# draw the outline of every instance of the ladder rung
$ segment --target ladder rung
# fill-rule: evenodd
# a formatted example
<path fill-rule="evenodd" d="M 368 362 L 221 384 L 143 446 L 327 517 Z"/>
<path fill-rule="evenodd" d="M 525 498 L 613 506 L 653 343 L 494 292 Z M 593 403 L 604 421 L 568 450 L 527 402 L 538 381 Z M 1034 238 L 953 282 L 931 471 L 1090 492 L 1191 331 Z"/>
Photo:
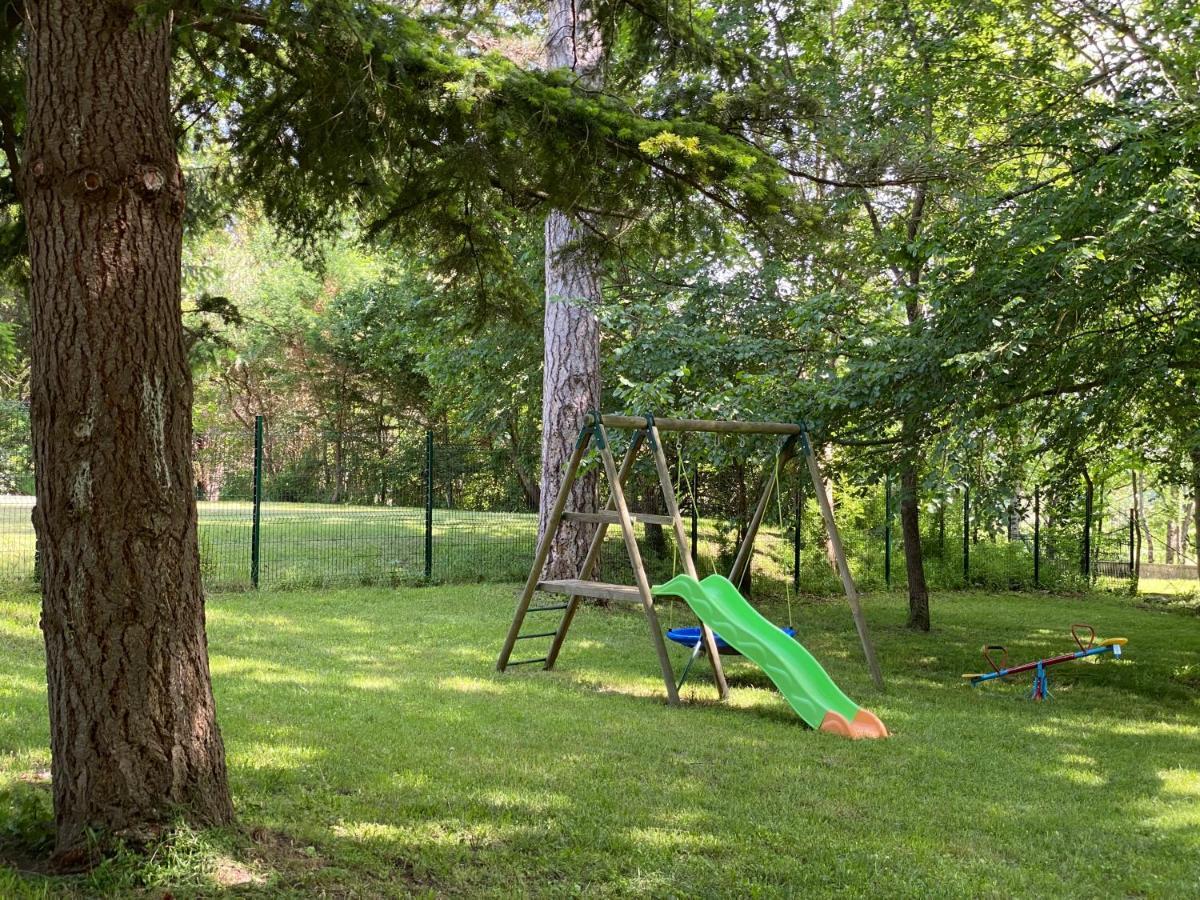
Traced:
<path fill-rule="evenodd" d="M 589 597 L 623 602 L 640 603 L 642 599 L 639 589 L 635 586 L 571 579 L 542 581 L 538 583 L 538 590 L 572 596 Z"/>
<path fill-rule="evenodd" d="M 557 631 L 550 631 L 548 632 L 538 633 L 518 635 L 516 639 L 520 640 L 547 637 L 556 635 Z"/>
<path fill-rule="evenodd" d="M 526 611 L 527 613 L 536 612 L 566 610 L 570 603 L 562 603 L 560 604 L 555 604 L 539 606 L 531 606 Z"/>
<path fill-rule="evenodd" d="M 615 510 L 606 510 L 599 512 L 581 512 L 567 511 L 563 513 L 563 518 L 567 520 L 594 523 L 619 524 L 619 516 Z M 630 517 L 634 520 L 649 524 L 666 525 L 674 524 L 671 516 L 665 515 L 630 511 Z"/>
<path fill-rule="evenodd" d="M 506 666 L 507 667 L 538 663 L 545 662 L 548 657 L 542 657 L 542 658 L 512 661 L 508 662 Z"/>

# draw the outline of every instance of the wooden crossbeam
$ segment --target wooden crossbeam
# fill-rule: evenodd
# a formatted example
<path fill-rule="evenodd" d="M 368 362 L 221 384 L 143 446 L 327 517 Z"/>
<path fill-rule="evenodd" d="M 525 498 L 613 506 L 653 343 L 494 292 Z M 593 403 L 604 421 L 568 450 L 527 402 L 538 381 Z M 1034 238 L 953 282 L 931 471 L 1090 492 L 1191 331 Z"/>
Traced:
<path fill-rule="evenodd" d="M 662 418 L 654 417 L 654 424 L 659 431 L 698 432 L 740 434 L 798 435 L 804 431 L 800 425 L 792 423 L 764 422 L 745 422 L 691 419 Z M 646 426 L 646 417 L 641 417 L 605 414 L 600 417 L 600 424 L 609 427 L 625 429 L 640 429 Z M 592 423 L 596 416 L 591 414 L 588 421 Z"/>
<path fill-rule="evenodd" d="M 615 511 L 604 510 L 599 512 L 578 512 L 568 511 L 564 512 L 564 520 L 571 521 L 579 521 L 591 523 L 620 524 Z M 630 511 L 630 515 L 633 520 L 647 524 L 668 525 L 672 524 L 671 516 L 634 511 Z"/>
<path fill-rule="evenodd" d="M 560 579 L 540 581 L 537 588 L 542 591 L 563 594 L 576 598 L 586 597 L 621 602 L 641 603 L 641 596 L 636 586 L 609 583 L 580 579 Z"/>

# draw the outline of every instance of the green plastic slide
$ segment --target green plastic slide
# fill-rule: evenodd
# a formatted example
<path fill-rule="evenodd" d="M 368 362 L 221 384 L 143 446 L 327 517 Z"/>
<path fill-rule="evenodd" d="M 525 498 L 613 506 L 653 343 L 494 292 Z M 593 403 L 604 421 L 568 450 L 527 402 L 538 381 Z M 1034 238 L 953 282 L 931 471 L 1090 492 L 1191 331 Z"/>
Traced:
<path fill-rule="evenodd" d="M 723 640 L 762 668 L 802 720 L 813 728 L 853 738 L 886 737 L 888 733 L 882 722 L 872 713 L 856 704 L 840 690 L 813 656 L 802 645 L 765 618 L 746 601 L 733 583 L 717 573 L 699 581 L 684 574 L 652 589 L 655 596 L 677 596 L 685 600 L 701 621 L 718 633 Z"/>

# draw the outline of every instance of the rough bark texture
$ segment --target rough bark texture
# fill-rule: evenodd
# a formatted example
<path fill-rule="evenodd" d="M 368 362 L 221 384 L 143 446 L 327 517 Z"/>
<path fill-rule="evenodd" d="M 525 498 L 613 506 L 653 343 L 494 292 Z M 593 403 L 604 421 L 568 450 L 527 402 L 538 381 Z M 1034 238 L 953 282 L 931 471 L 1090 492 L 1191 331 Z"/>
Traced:
<path fill-rule="evenodd" d="M 540 501 L 540 487 L 533 476 L 527 471 L 523 458 L 523 443 L 517 415 L 511 415 L 507 429 L 505 444 L 514 471 L 517 477 L 529 510 L 538 510 Z"/>
<path fill-rule="evenodd" d="M 1193 545 L 1196 549 L 1196 558 L 1197 576 L 1200 580 L 1200 447 L 1195 447 L 1190 450 L 1190 456 L 1192 467 L 1192 513 L 1195 539 Z"/>
<path fill-rule="evenodd" d="M 901 483 L 900 515 L 905 556 L 909 601 L 907 627 L 923 631 L 930 631 L 929 598 L 922 557 L 917 490 L 917 474 L 915 465 L 908 463 L 901 470 Z"/>
<path fill-rule="evenodd" d="M 1184 508 L 1177 531 L 1177 539 L 1179 562 L 1185 565 L 1189 557 L 1189 533 L 1195 505 L 1195 501 L 1189 501 Z"/>
<path fill-rule="evenodd" d="M 646 479 L 639 508 L 645 512 L 661 514 L 666 514 L 667 510 L 661 487 L 657 479 Z M 643 525 L 647 550 L 659 559 L 665 558 L 667 554 L 667 544 L 664 526 L 660 524 L 649 523 Z"/>
<path fill-rule="evenodd" d="M 1137 501 L 1138 523 L 1143 535 L 1143 541 L 1146 548 L 1148 563 L 1155 564 L 1155 543 L 1146 512 L 1145 494 L 1146 489 L 1144 472 L 1135 472 L 1134 477 L 1137 482 L 1137 490 L 1135 496 Z"/>
<path fill-rule="evenodd" d="M 169 24 L 135 25 L 131 4 L 90 0 L 46 0 L 28 5 L 28 109 L 24 185 L 32 279 L 32 414 L 38 492 L 34 521 L 42 553 L 44 638 L 46 647 L 57 851 L 63 855 L 82 845 L 87 827 L 131 833 L 158 825 L 179 812 L 199 823 L 224 823 L 233 818 L 222 743 L 216 723 L 208 666 L 191 466 L 191 383 L 180 313 L 183 186 L 174 144 L 169 99 Z"/>
<path fill-rule="evenodd" d="M 828 565 L 835 575 L 839 572 L 836 551 L 832 539 L 822 525 L 824 536 L 824 554 Z M 824 489 L 829 501 L 831 511 L 836 515 L 835 485 L 831 476 L 823 474 L 822 479 Z M 833 445 L 826 444 L 822 448 L 821 454 L 824 462 L 822 469 L 823 473 L 832 472 L 833 464 Z"/>
<path fill-rule="evenodd" d="M 1086 465 L 1082 472 L 1085 483 L 1084 510 L 1080 567 L 1081 574 L 1088 577 L 1092 576 L 1092 531 L 1093 527 L 1095 487 L 1094 482 Z"/>
<path fill-rule="evenodd" d="M 596 313 L 601 299 L 599 267 L 579 245 L 585 233 L 579 223 L 557 210 L 548 216 L 545 228 L 545 290 L 542 469 L 539 512 L 539 535 L 544 531 L 549 514 L 563 482 L 565 468 L 587 411 L 600 407 L 599 345 L 600 331 Z M 547 61 L 550 68 L 569 68 L 578 73 L 583 84 L 598 85 L 600 79 L 601 47 L 599 35 L 590 25 L 587 14 L 569 0 L 550 0 L 548 22 Z M 563 522 L 544 568 L 546 578 L 568 578 L 577 576 L 594 530 L 585 523 Z M 577 480 L 567 509 L 590 511 L 597 509 L 595 473 Z"/>

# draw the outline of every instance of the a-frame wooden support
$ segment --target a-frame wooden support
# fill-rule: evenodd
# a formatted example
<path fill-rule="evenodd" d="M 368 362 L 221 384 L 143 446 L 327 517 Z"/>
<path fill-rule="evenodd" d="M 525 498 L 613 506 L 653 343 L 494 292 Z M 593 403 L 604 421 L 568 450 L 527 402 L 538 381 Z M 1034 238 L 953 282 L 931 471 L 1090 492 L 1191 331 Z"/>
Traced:
<path fill-rule="evenodd" d="M 853 580 L 825 484 L 806 432 L 802 432 L 788 436 L 782 447 L 772 469 L 766 473 L 758 503 L 748 525 L 729 577 L 734 584 L 740 584 L 745 571 L 750 562 L 757 533 L 768 510 L 772 494 L 778 487 L 777 482 L 779 474 L 796 455 L 797 443 L 801 448 L 837 565 L 838 573 L 844 589 L 872 680 L 880 690 L 884 687 L 882 674 L 861 606 L 856 586 Z"/>
<path fill-rule="evenodd" d="M 686 530 L 679 512 L 667 461 L 653 417 L 648 417 L 635 432 L 619 469 L 613 456 L 602 417 L 593 414 L 581 432 L 534 559 L 529 577 L 522 592 L 496 666 L 502 672 L 509 666 L 541 663 L 546 670 L 554 666 L 581 599 L 586 597 L 641 604 L 660 666 L 669 704 L 678 704 L 678 688 L 633 527 L 634 520 L 671 526 L 687 573 L 696 576 Z M 576 579 L 544 580 L 540 577 L 556 532 L 564 520 L 594 522 L 597 528 Z M 640 449 L 648 440 L 668 515 L 630 512 L 623 488 Z M 594 445 L 599 454 L 611 492 L 605 509 L 598 513 L 567 511 L 565 506 L 587 448 Z M 619 524 L 636 585 L 619 585 L 590 580 L 598 561 L 609 524 Z M 712 629 L 702 624 L 702 643 L 712 669 L 720 699 L 727 699 L 728 688 Z M 554 631 L 521 633 L 528 613 L 562 611 L 562 615 Z M 517 641 L 551 637 L 550 646 L 544 657 L 516 660 L 511 659 Z M 568 597 L 565 603 L 534 606 L 532 600 L 538 590 Z"/>
<path fill-rule="evenodd" d="M 660 428 L 677 431 L 748 434 L 772 434 L 788 436 L 772 469 L 766 474 L 758 502 L 729 577 L 736 585 L 750 562 L 756 535 L 766 514 L 781 469 L 796 456 L 798 446 L 803 454 L 873 682 L 882 690 L 884 681 L 820 471 L 804 426 L 785 423 L 661 419 L 591 414 L 582 430 L 551 513 L 497 663 L 500 672 L 511 666 L 541 663 L 546 670 L 554 666 L 580 601 L 583 596 L 642 604 L 671 705 L 678 703 L 678 689 L 633 528 L 633 520 L 672 526 L 686 573 L 697 577 L 659 433 Z M 590 521 L 598 526 L 577 578 L 565 580 L 540 579 L 555 534 L 563 520 Z M 623 486 L 645 441 L 650 443 L 668 515 L 629 512 Z M 611 491 L 606 509 L 598 513 L 566 511 L 566 503 L 586 450 L 594 444 L 599 453 Z M 636 582 L 633 586 L 590 581 L 610 524 L 619 524 Z M 721 699 L 728 697 L 728 688 L 713 634 L 708 626 L 702 623 L 702 641 Z M 619 470 L 609 445 L 605 425 L 636 430 Z M 558 625 L 553 631 L 521 633 L 527 613 L 562 611 Z M 546 656 L 513 661 L 511 657 L 518 640 L 552 638 Z M 538 590 L 568 596 L 564 603 L 534 606 L 532 600 Z"/>

